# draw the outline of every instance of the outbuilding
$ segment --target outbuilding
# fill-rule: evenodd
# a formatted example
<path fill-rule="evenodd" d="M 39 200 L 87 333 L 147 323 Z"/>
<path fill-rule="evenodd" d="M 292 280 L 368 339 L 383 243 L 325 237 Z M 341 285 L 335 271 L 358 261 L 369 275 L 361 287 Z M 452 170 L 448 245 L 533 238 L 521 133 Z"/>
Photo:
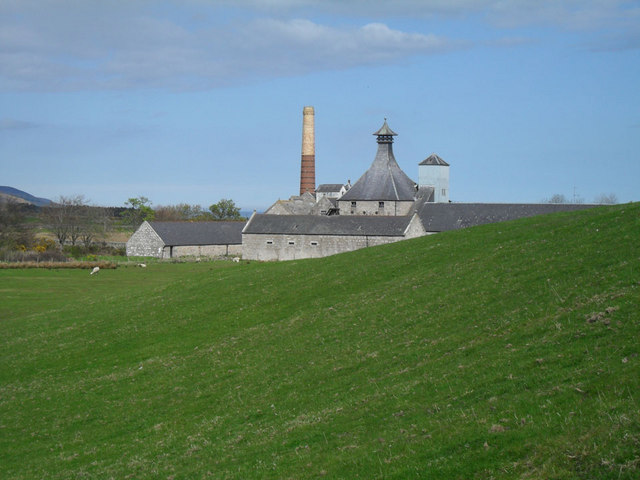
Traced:
<path fill-rule="evenodd" d="M 254 213 L 243 230 L 243 259 L 266 261 L 324 257 L 335 254 L 367 247 L 395 242 L 401 240 L 421 236 L 426 233 L 417 214 L 406 216 L 354 216 L 280 215 L 257 214 Z"/>
<path fill-rule="evenodd" d="M 230 221 L 208 222 L 164 222 L 144 221 L 127 242 L 126 249 L 127 256 L 145 256 L 161 258 L 176 258 L 188 256 L 210 258 L 242 255 L 242 230 L 247 222 Z"/>

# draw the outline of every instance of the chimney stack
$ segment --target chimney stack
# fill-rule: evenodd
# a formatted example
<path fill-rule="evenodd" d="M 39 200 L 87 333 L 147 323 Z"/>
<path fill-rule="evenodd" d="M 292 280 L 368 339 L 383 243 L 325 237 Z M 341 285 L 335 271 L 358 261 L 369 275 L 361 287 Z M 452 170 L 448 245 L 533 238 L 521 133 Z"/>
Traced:
<path fill-rule="evenodd" d="M 303 110 L 302 152 L 301 159 L 300 195 L 308 192 L 315 194 L 315 138 L 314 115 L 314 108 L 311 106 L 305 106 Z"/>

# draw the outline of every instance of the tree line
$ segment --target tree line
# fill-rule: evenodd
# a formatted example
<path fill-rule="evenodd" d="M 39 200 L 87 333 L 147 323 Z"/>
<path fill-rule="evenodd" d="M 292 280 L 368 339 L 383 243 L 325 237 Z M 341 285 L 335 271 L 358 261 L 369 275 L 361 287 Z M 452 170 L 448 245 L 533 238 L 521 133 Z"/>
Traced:
<path fill-rule="evenodd" d="M 0 260 L 7 257 L 6 253 L 13 251 L 21 252 L 34 251 L 41 253 L 55 248 L 59 249 L 67 246 L 88 248 L 99 242 L 105 242 L 111 232 L 115 229 L 128 231 L 137 229 L 143 221 L 198 221 L 243 220 L 240 210 L 231 199 L 222 199 L 205 210 L 199 205 L 183 204 L 153 207 L 149 199 L 142 196 L 128 199 L 123 207 L 101 207 L 92 205 L 82 194 L 74 196 L 60 196 L 56 201 L 45 207 L 37 207 L 29 204 L 12 201 L 0 201 Z M 57 247 L 47 236 L 54 236 Z"/>

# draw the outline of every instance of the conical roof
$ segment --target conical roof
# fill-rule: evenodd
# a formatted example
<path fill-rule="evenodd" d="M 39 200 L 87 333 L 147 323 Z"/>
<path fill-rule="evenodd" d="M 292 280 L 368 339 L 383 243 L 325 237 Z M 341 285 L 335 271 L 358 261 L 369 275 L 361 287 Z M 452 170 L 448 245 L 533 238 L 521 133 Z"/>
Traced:
<path fill-rule="evenodd" d="M 388 126 L 385 119 L 384 126 L 373 135 L 378 135 L 378 149 L 374 160 L 370 167 L 350 189 L 339 199 L 352 201 L 365 200 L 390 201 L 413 201 L 416 194 L 416 183 L 407 176 L 398 165 L 393 154 L 391 136 L 396 134 Z M 380 135 L 387 141 L 380 142 Z"/>
<path fill-rule="evenodd" d="M 388 126 L 387 122 L 385 117 L 383 126 L 377 131 L 373 133 L 373 135 L 382 136 L 397 136 L 397 133 L 393 132 Z"/>
<path fill-rule="evenodd" d="M 421 162 L 420 161 L 419 165 L 436 165 L 449 166 L 449 164 L 436 154 L 432 153 L 431 155 Z"/>

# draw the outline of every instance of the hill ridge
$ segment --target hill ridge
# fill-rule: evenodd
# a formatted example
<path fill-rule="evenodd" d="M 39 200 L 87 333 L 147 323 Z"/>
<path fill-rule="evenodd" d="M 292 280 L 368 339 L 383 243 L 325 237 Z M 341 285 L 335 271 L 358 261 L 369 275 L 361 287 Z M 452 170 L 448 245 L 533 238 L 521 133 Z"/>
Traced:
<path fill-rule="evenodd" d="M 0 194 L 2 194 L 24 200 L 28 203 L 38 206 L 46 206 L 52 203 L 50 199 L 36 197 L 28 193 L 13 187 L 7 186 L 0 186 Z"/>
<path fill-rule="evenodd" d="M 324 258 L 275 263 L 149 264 L 147 269 L 121 268 L 90 279 L 87 272 L 0 272 L 0 282 L 7 299 L 0 308 L 1 361 L 7 367 L 0 375 L 0 415 L 3 425 L 0 448 L 0 474 L 16 478 L 67 478 L 75 476 L 152 478 L 157 476 L 241 478 L 636 478 L 640 467 L 639 359 L 640 203 L 523 219 L 439 234 Z M 88 293 L 86 302 L 73 301 Z"/>

